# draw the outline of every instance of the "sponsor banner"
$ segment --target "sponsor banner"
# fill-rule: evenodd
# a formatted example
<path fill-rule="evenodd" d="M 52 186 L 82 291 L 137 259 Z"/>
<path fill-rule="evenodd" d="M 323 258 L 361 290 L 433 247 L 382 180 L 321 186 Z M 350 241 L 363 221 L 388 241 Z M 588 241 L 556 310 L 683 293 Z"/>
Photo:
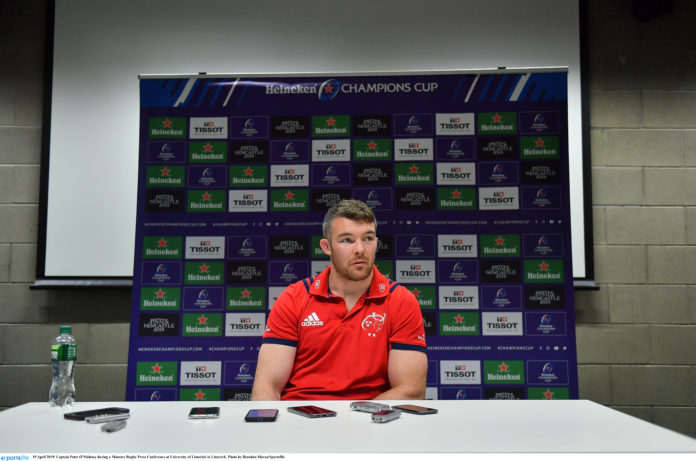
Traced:
<path fill-rule="evenodd" d="M 271 164 L 287 162 L 309 162 L 310 154 L 309 141 L 303 140 L 274 140 L 270 142 L 271 160 Z"/>
<path fill-rule="evenodd" d="M 437 256 L 440 258 L 477 258 L 477 235 L 457 234 L 440 234 L 437 236 L 438 252 Z"/>
<path fill-rule="evenodd" d="M 391 123 L 392 125 L 391 115 L 387 114 L 382 114 L 380 115 L 355 115 L 353 118 L 353 132 L 354 136 L 391 136 L 392 132 Z"/>
<path fill-rule="evenodd" d="M 189 139 L 227 139 L 228 135 L 228 121 L 226 117 L 191 117 L 189 120 Z"/>
<path fill-rule="evenodd" d="M 179 314 L 173 314 L 159 313 L 157 314 L 140 314 L 139 329 L 139 335 L 145 337 L 170 337 L 179 335 Z"/>
<path fill-rule="evenodd" d="M 438 282 L 443 283 L 478 283 L 478 262 L 475 260 L 438 260 Z"/>
<path fill-rule="evenodd" d="M 353 180 L 356 186 L 371 186 L 388 184 L 392 184 L 393 170 L 393 165 L 389 163 L 370 163 L 368 164 L 357 164 L 353 166 Z"/>
<path fill-rule="evenodd" d="M 483 376 L 484 384 L 525 384 L 525 378 L 524 361 L 520 360 L 487 360 L 483 362 Z"/>
<path fill-rule="evenodd" d="M 421 258 L 435 258 L 435 235 L 396 235 L 396 258 L 408 258 L 412 257 Z"/>
<path fill-rule="evenodd" d="M 519 189 L 516 187 L 481 187 L 479 190 L 479 210 L 517 210 L 520 208 L 519 197 Z"/>
<path fill-rule="evenodd" d="M 482 336 L 523 336 L 523 329 L 522 312 L 482 312 Z"/>
<path fill-rule="evenodd" d="M 196 284 L 200 285 L 219 284 L 224 284 L 224 262 L 207 261 L 185 262 L 184 279 L 184 284 Z"/>
<path fill-rule="evenodd" d="M 185 259 L 224 259 L 225 255 L 225 236 L 214 236 L 210 237 L 204 236 L 186 236 L 186 248 Z"/>
<path fill-rule="evenodd" d="M 394 114 L 394 136 L 431 136 L 433 133 L 433 116 L 429 113 L 423 113 L 419 114 Z"/>
<path fill-rule="evenodd" d="M 253 381 L 256 370 L 256 361 L 226 361 L 223 368 L 224 372 L 224 377 L 223 384 L 226 386 L 240 386 L 253 384 Z"/>
<path fill-rule="evenodd" d="M 376 258 L 391 258 L 395 255 L 394 244 L 394 239 L 392 235 L 387 234 L 383 234 L 380 232 L 378 236 Z"/>
<path fill-rule="evenodd" d="M 199 387 L 197 388 L 181 388 L 179 394 L 179 401 L 219 401 L 221 393 L 219 388 L 213 388 Z"/>
<path fill-rule="evenodd" d="M 333 189 L 329 190 L 312 190 L 311 209 L 317 211 L 327 211 L 335 204 L 343 200 L 350 199 L 352 198 L 351 190 L 347 189 Z"/>
<path fill-rule="evenodd" d="M 565 290 L 563 285 L 542 285 L 540 286 L 524 286 L 524 307 L 528 309 L 565 309 Z"/>
<path fill-rule="evenodd" d="M 483 285 L 481 288 L 481 307 L 484 309 L 517 309 L 522 308 L 522 287 L 518 285 L 495 285 L 491 286 Z"/>
<path fill-rule="evenodd" d="M 519 115 L 519 132 L 522 134 L 526 134 L 557 133 L 559 126 L 559 114 L 556 112 L 547 111 L 535 112 L 522 111 Z"/>
<path fill-rule="evenodd" d="M 483 260 L 481 263 L 481 281 L 485 283 L 507 283 L 522 282 L 521 264 L 519 260 L 496 260 L 492 261 L 488 260 Z"/>
<path fill-rule="evenodd" d="M 477 114 L 478 128 L 477 130 L 478 134 L 513 134 L 517 133 L 517 114 L 513 112 L 481 112 Z"/>
<path fill-rule="evenodd" d="M 460 286 L 440 285 L 438 289 L 438 309 L 443 310 L 475 310 L 479 309 L 479 303 L 478 286 Z"/>
<path fill-rule="evenodd" d="M 187 185 L 188 188 L 204 188 L 208 189 L 221 188 L 226 188 L 228 183 L 227 178 L 228 171 L 226 167 L 222 166 L 188 166 Z"/>
<path fill-rule="evenodd" d="M 481 362 L 477 360 L 442 360 L 440 363 L 440 385 L 452 385 L 456 384 L 473 385 L 481 384 Z"/>
<path fill-rule="evenodd" d="M 396 260 L 396 281 L 400 283 L 407 284 L 435 283 L 435 260 Z"/>
<path fill-rule="evenodd" d="M 480 162 L 478 165 L 478 180 L 481 186 L 514 185 L 518 184 L 518 173 L 519 167 L 517 162 L 502 161 L 500 162 Z"/>
<path fill-rule="evenodd" d="M 422 310 L 434 310 L 437 306 L 437 300 L 436 287 L 433 285 L 418 285 L 410 284 L 406 287 L 416 298 Z M 433 328 L 437 329 L 434 325 L 434 316 L 433 319 Z M 436 334 L 435 330 L 432 334 Z"/>
<path fill-rule="evenodd" d="M 229 206 L 228 211 L 232 213 L 259 212 L 264 212 L 268 211 L 268 190 L 254 190 L 250 189 L 238 190 L 229 190 L 228 201 Z"/>
<path fill-rule="evenodd" d="M 484 234 L 479 237 L 480 241 L 480 253 L 481 257 L 489 258 L 498 257 L 519 257 L 521 253 L 520 237 L 516 234 Z"/>
<path fill-rule="evenodd" d="M 203 190 L 199 191 L 188 191 L 187 210 L 189 212 L 225 212 L 226 208 L 226 191 L 222 190 Z"/>
<path fill-rule="evenodd" d="M 435 191 L 432 189 L 396 188 L 396 210 L 430 210 L 435 208 Z"/>
<path fill-rule="evenodd" d="M 268 161 L 268 143 L 265 141 L 234 141 L 230 143 L 229 157 L 231 162 L 236 163 L 264 163 Z"/>
<path fill-rule="evenodd" d="M 522 160 L 535 159 L 556 159 L 560 158 L 560 151 L 559 138 L 556 136 L 538 136 L 534 137 L 520 137 L 520 152 Z"/>
<path fill-rule="evenodd" d="M 476 210 L 476 189 L 474 188 L 461 187 L 455 188 L 447 188 L 439 187 L 437 190 L 437 210 Z"/>
<path fill-rule="evenodd" d="M 295 258 L 309 258 L 309 242 L 307 236 L 270 236 L 270 258 L 277 258 L 291 259 Z"/>
<path fill-rule="evenodd" d="M 190 314 L 183 314 L 182 319 L 182 336 L 222 336 L 223 327 L 222 322 L 222 313 L 200 313 Z"/>
<path fill-rule="evenodd" d="M 265 165 L 231 165 L 229 172 L 229 187 L 268 187 L 268 167 Z"/>
<path fill-rule="evenodd" d="M 271 136 L 274 138 L 305 138 L 309 137 L 309 117 L 305 116 L 280 116 L 276 117 L 271 117 Z"/>
<path fill-rule="evenodd" d="M 418 138 L 416 139 L 394 139 L 394 161 L 433 161 L 433 138 Z"/>
<path fill-rule="evenodd" d="M 440 399 L 445 400 L 478 400 L 482 399 L 482 389 L 479 387 L 440 387 Z"/>
<path fill-rule="evenodd" d="M 564 282 L 564 265 L 563 260 L 553 259 L 536 260 L 524 260 L 524 268 L 525 274 L 524 281 L 528 283 L 539 283 L 560 282 Z"/>
<path fill-rule="evenodd" d="M 181 305 L 181 287 L 142 287 L 140 291 L 140 297 L 139 310 L 179 310 Z"/>
<path fill-rule="evenodd" d="M 326 260 L 327 261 L 311 261 L 310 269 L 311 273 L 311 276 L 316 277 L 322 272 L 330 265 L 330 261 Z"/>
<path fill-rule="evenodd" d="M 228 236 L 228 258 L 233 259 L 247 258 L 250 259 L 265 259 L 268 257 L 267 248 L 268 237 L 259 235 L 249 236 L 233 236 Z"/>
<path fill-rule="evenodd" d="M 263 313 L 227 313 L 225 317 L 225 336 L 228 337 L 233 336 L 237 337 L 263 336 L 266 320 L 266 315 Z"/>
<path fill-rule="evenodd" d="M 310 276 L 310 269 L 308 261 L 294 261 L 290 262 L 286 261 L 272 261 L 268 263 L 269 279 L 269 284 L 274 285 L 281 285 L 286 286 L 299 281 L 302 279 Z"/>
<path fill-rule="evenodd" d="M 270 184 L 271 187 L 305 187 L 309 186 L 309 165 L 305 164 L 300 164 L 296 165 L 271 165 Z"/>
<path fill-rule="evenodd" d="M 267 116 L 245 117 L 234 116 L 230 118 L 229 132 L 232 139 L 266 138 L 268 138 L 269 132 L 269 120 Z"/>
<path fill-rule="evenodd" d="M 475 130 L 474 113 L 436 113 L 436 136 L 466 136 L 475 134 Z"/>
<path fill-rule="evenodd" d="M 177 400 L 177 393 L 178 389 L 170 388 L 156 389 L 148 388 L 143 389 L 135 389 L 135 401 L 173 401 Z"/>
<path fill-rule="evenodd" d="M 292 212 L 295 211 L 309 211 L 309 197 L 307 189 L 272 189 L 270 192 L 270 211 Z"/>
<path fill-rule="evenodd" d="M 228 158 L 228 146 L 226 142 L 222 141 L 206 141 L 202 142 L 189 142 L 188 161 L 191 163 L 226 163 Z"/>
<path fill-rule="evenodd" d="M 312 137 L 319 138 L 348 137 L 351 135 L 350 126 L 350 115 L 334 115 L 324 116 L 312 116 Z"/>
<path fill-rule="evenodd" d="M 528 360 L 526 364 L 526 372 L 528 385 L 567 385 L 569 382 L 569 371 L 568 362 L 564 360 Z"/>
<path fill-rule="evenodd" d="M 395 279 L 394 260 L 382 260 L 378 259 L 375 261 L 375 265 L 380 272 L 388 279 Z"/>
<path fill-rule="evenodd" d="M 143 246 L 142 259 L 182 259 L 183 251 L 182 237 L 178 236 L 147 236 L 143 238 Z"/>
<path fill-rule="evenodd" d="M 393 189 L 385 187 L 374 188 L 357 188 L 353 189 L 353 198 L 365 202 L 374 212 L 383 211 L 390 211 L 394 209 L 395 194 Z M 403 201 L 403 206 L 411 206 L 415 203 L 422 201 L 423 203 L 427 202 L 427 197 L 422 197 L 418 199 L 405 193 Z"/>
<path fill-rule="evenodd" d="M 185 186 L 185 166 L 167 165 L 157 165 L 155 166 L 148 166 L 146 170 L 147 180 L 146 187 L 174 187 L 176 188 Z"/>
<path fill-rule="evenodd" d="M 555 233 L 550 234 L 527 234 L 523 235 L 523 247 L 524 257 L 554 257 L 559 258 L 563 256 L 563 235 Z"/>
<path fill-rule="evenodd" d="M 524 388 L 520 387 L 504 387 L 498 388 L 499 387 L 494 388 L 484 388 L 484 400 L 522 400 L 525 398 L 524 394 Z"/>
<path fill-rule="evenodd" d="M 227 275 L 228 283 L 233 284 L 257 284 L 261 285 L 267 283 L 266 276 L 266 263 L 259 261 L 238 261 L 234 260 L 227 263 Z"/>
<path fill-rule="evenodd" d="M 475 163 L 436 163 L 436 181 L 438 185 L 476 185 L 476 172 Z"/>
<path fill-rule="evenodd" d="M 545 186 L 544 187 L 522 188 L 522 205 L 523 209 L 548 209 L 553 210 L 561 208 L 561 191 L 559 187 Z"/>
<path fill-rule="evenodd" d="M 569 400 L 569 387 L 528 387 L 528 400 Z"/>
<path fill-rule="evenodd" d="M 517 160 L 519 151 L 517 138 L 512 137 L 494 137 L 490 138 L 478 138 L 478 154 L 479 160 L 491 160 L 495 161 L 508 160 Z"/>
<path fill-rule="evenodd" d="M 320 164 L 316 165 L 312 165 L 311 175 L 312 181 L 312 186 L 327 186 L 331 187 L 340 186 L 348 186 L 352 184 L 352 170 L 350 164 Z"/>
<path fill-rule="evenodd" d="M 329 259 L 329 256 L 321 249 L 320 242 L 323 236 L 319 235 L 315 235 L 311 237 L 311 259 Z M 382 240 L 382 236 L 380 236 L 378 242 Z"/>
<path fill-rule="evenodd" d="M 273 305 L 280 295 L 286 288 L 285 286 L 281 287 L 274 287 L 272 286 L 268 288 L 268 301 L 269 307 L 268 305 L 269 310 L 272 309 Z"/>
<path fill-rule="evenodd" d="M 149 361 L 147 362 L 137 362 L 136 367 L 136 386 L 174 386 L 178 385 L 178 364 L 174 361 Z"/>
<path fill-rule="evenodd" d="M 144 262 L 142 266 L 141 284 L 145 285 L 176 285 L 181 283 L 182 271 L 182 264 L 178 262 L 169 261 L 171 262 Z"/>
<path fill-rule="evenodd" d="M 202 310 L 209 311 L 218 311 L 224 309 L 224 292 L 222 287 L 184 287 L 183 304 L 183 311 L 198 311 Z"/>
<path fill-rule="evenodd" d="M 396 163 L 394 167 L 395 171 L 395 183 L 398 185 L 430 185 L 434 184 L 434 178 L 433 163 L 414 162 L 409 163 Z"/>
<path fill-rule="evenodd" d="M 223 388 L 223 401 L 251 401 L 251 387 L 246 388 Z"/>
<path fill-rule="evenodd" d="M 185 208 L 185 192 L 182 190 L 169 190 L 151 189 L 146 191 L 145 196 L 146 194 L 145 212 L 182 212 Z"/>
<path fill-rule="evenodd" d="M 171 163 L 184 163 L 186 159 L 186 143 L 183 141 L 154 141 L 147 143 L 147 163 L 158 163 L 162 162 Z"/>
<path fill-rule="evenodd" d="M 324 140 L 312 140 L 312 162 L 350 162 L 350 152 L 351 154 L 350 140 L 334 139 L 328 139 Z"/>
<path fill-rule="evenodd" d="M 182 139 L 186 138 L 186 130 L 187 122 L 186 118 L 180 117 L 155 117 L 149 119 L 148 139 Z"/>
<path fill-rule="evenodd" d="M 357 139 L 353 141 L 353 161 L 391 161 L 393 156 L 391 139 L 371 138 L 366 139 Z"/>
<path fill-rule="evenodd" d="M 442 336 L 480 336 L 480 320 L 478 312 L 453 311 L 453 312 L 438 312 L 439 326 L 439 334 Z"/>
<path fill-rule="evenodd" d="M 220 385 L 221 381 L 221 363 L 218 361 L 182 361 L 180 365 L 180 385 L 185 386 L 216 385 Z"/>
<path fill-rule="evenodd" d="M 556 184 L 560 183 L 560 164 L 557 162 L 523 162 L 521 169 L 522 184 Z"/>
<path fill-rule="evenodd" d="M 229 310 L 265 310 L 267 306 L 266 289 L 264 286 L 236 286 L 227 288 L 226 307 Z"/>
<path fill-rule="evenodd" d="M 542 312 L 540 313 L 534 312 L 532 313 L 525 313 L 525 334 L 528 336 L 566 336 L 567 332 L 566 327 L 566 314 L 561 312 Z"/>
<path fill-rule="evenodd" d="M 436 157 L 438 161 L 459 161 L 476 160 L 476 142 L 475 138 L 442 138 L 438 137 L 436 140 Z"/>

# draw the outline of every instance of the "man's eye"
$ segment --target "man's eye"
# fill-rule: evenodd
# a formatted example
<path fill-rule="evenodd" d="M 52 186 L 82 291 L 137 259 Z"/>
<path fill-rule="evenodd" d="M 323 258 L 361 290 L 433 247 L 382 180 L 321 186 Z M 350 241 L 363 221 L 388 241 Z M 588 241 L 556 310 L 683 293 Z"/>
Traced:
<path fill-rule="evenodd" d="M 353 242 L 352 239 L 348 238 L 344 238 L 344 239 L 340 241 L 343 243 L 351 243 Z"/>

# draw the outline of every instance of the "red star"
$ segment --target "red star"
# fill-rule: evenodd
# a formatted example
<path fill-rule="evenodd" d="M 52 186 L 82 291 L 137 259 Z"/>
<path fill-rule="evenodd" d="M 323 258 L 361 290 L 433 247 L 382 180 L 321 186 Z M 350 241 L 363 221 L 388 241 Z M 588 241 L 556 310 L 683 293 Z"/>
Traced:
<path fill-rule="evenodd" d="M 373 142 L 375 141 L 370 141 L 367 145 L 369 150 L 375 150 L 377 146 L 377 143 Z"/>
<path fill-rule="evenodd" d="M 164 167 L 164 168 L 160 170 L 162 176 L 169 176 L 169 175 L 171 171 L 166 167 Z"/>
<path fill-rule="evenodd" d="M 210 268 L 211 267 L 206 265 L 208 264 L 204 263 L 200 266 L 199 265 L 200 272 L 204 273 L 208 273 L 208 272 Z"/>
<path fill-rule="evenodd" d="M 409 169 L 411 173 L 416 174 L 419 172 L 419 167 L 418 167 L 414 164 L 412 164 L 412 165 Z"/>
<path fill-rule="evenodd" d="M 172 126 L 172 122 L 168 119 L 167 119 L 163 121 L 162 124 L 164 128 L 170 128 Z"/>
<path fill-rule="evenodd" d="M 213 150 L 213 146 L 209 143 L 207 143 L 203 146 L 203 150 L 206 152 L 211 152 Z"/>
<path fill-rule="evenodd" d="M 332 84 L 328 84 L 323 88 L 325 88 L 324 90 L 326 94 L 331 94 L 333 90 L 333 86 Z"/>
<path fill-rule="evenodd" d="M 494 240 L 497 246 L 502 246 L 506 240 L 500 236 Z"/>
<path fill-rule="evenodd" d="M 535 143 L 537 147 L 543 147 L 545 143 L 545 141 L 540 138 L 539 137 L 536 141 L 535 139 Z"/>
<path fill-rule="evenodd" d="M 327 120 L 327 125 L 330 126 L 335 126 L 336 120 L 332 117 L 330 116 Z"/>
<path fill-rule="evenodd" d="M 549 264 L 544 261 L 542 261 L 542 263 L 538 265 L 538 266 L 541 271 L 545 271 L 549 270 Z"/>
<path fill-rule="evenodd" d="M 204 400 L 206 394 L 199 389 L 196 393 L 192 394 L 194 395 L 196 400 Z"/>
<path fill-rule="evenodd" d="M 157 299 L 163 299 L 166 292 L 165 292 L 160 288 L 155 294 Z"/>
<path fill-rule="evenodd" d="M 420 290 L 419 290 L 416 288 L 415 287 L 412 291 L 412 293 L 413 293 L 415 297 L 419 297 L 420 293 L 421 294 Z"/>
<path fill-rule="evenodd" d="M 549 389 L 547 389 L 543 394 L 545 398 L 545 400 L 549 400 L 553 399 L 554 392 L 553 392 Z"/>
<path fill-rule="evenodd" d="M 497 113 L 492 117 L 492 121 L 495 123 L 500 123 L 502 121 L 502 117 L 498 114 Z"/>
<path fill-rule="evenodd" d="M 499 365 L 498 366 L 501 372 L 508 372 L 509 366 L 503 362 Z"/>
<path fill-rule="evenodd" d="M 162 368 L 157 362 L 155 365 L 151 367 L 153 373 L 157 373 L 157 374 L 161 373 Z"/>
<path fill-rule="evenodd" d="M 159 248 L 166 248 L 168 241 L 166 240 L 162 237 L 157 243 Z"/>
<path fill-rule="evenodd" d="M 460 198 L 461 194 L 461 192 L 455 189 L 451 194 L 452 198 L 455 199 Z"/>
<path fill-rule="evenodd" d="M 212 196 L 207 191 L 201 196 L 203 200 L 204 201 L 208 201 L 210 200 Z"/>
<path fill-rule="evenodd" d="M 201 315 L 201 316 L 197 318 L 199 326 L 200 325 L 206 325 L 208 320 L 208 318 L 203 315 Z"/>
<path fill-rule="evenodd" d="M 463 317 L 459 314 L 458 313 L 456 317 L 454 317 L 455 323 L 459 324 L 463 323 Z"/>
<path fill-rule="evenodd" d="M 293 200 L 295 194 L 291 191 L 287 191 L 284 195 L 285 199 L 288 200 Z"/>
<path fill-rule="evenodd" d="M 247 289 L 245 287 L 245 290 L 240 292 L 243 298 L 249 298 L 251 294 L 251 292 Z"/>
<path fill-rule="evenodd" d="M 247 167 L 244 171 L 245 176 L 252 176 L 254 170 L 249 167 Z"/>

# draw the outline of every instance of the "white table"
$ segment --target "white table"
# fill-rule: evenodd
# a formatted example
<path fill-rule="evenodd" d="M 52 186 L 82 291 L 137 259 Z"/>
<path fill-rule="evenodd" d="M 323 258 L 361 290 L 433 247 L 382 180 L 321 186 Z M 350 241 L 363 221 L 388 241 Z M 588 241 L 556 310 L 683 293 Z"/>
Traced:
<path fill-rule="evenodd" d="M 188 420 L 187 415 L 194 402 L 78 402 L 70 411 L 119 406 L 130 408 L 131 414 L 125 429 L 114 433 L 101 432 L 100 425 L 63 419 L 63 410 L 50 408 L 47 402 L 29 403 L 0 412 L 0 452 L 5 453 L 345 453 L 350 452 L 381 453 L 538 452 L 696 452 L 696 440 L 588 401 L 441 401 L 385 402 L 419 404 L 439 409 L 438 414 L 419 416 L 405 413 L 397 420 L 382 424 L 372 423 L 369 414 L 350 410 L 348 401 L 294 402 L 207 402 L 201 406 L 221 406 L 221 417 L 216 420 Z M 314 404 L 337 411 L 337 417 L 310 419 L 287 412 L 286 407 L 301 404 Z M 277 408 L 281 411 L 275 423 L 245 423 L 244 416 L 250 408 Z"/>

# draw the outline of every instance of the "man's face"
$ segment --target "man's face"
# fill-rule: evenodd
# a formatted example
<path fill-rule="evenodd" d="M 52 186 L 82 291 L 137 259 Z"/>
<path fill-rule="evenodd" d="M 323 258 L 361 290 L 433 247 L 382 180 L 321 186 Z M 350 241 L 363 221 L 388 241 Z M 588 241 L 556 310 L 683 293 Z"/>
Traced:
<path fill-rule="evenodd" d="M 320 243 L 322 250 L 330 256 L 333 268 L 341 277 L 353 281 L 361 281 L 372 275 L 377 247 L 377 239 L 375 229 L 375 223 L 359 222 L 342 217 L 333 219 L 329 239 L 322 239 Z"/>

